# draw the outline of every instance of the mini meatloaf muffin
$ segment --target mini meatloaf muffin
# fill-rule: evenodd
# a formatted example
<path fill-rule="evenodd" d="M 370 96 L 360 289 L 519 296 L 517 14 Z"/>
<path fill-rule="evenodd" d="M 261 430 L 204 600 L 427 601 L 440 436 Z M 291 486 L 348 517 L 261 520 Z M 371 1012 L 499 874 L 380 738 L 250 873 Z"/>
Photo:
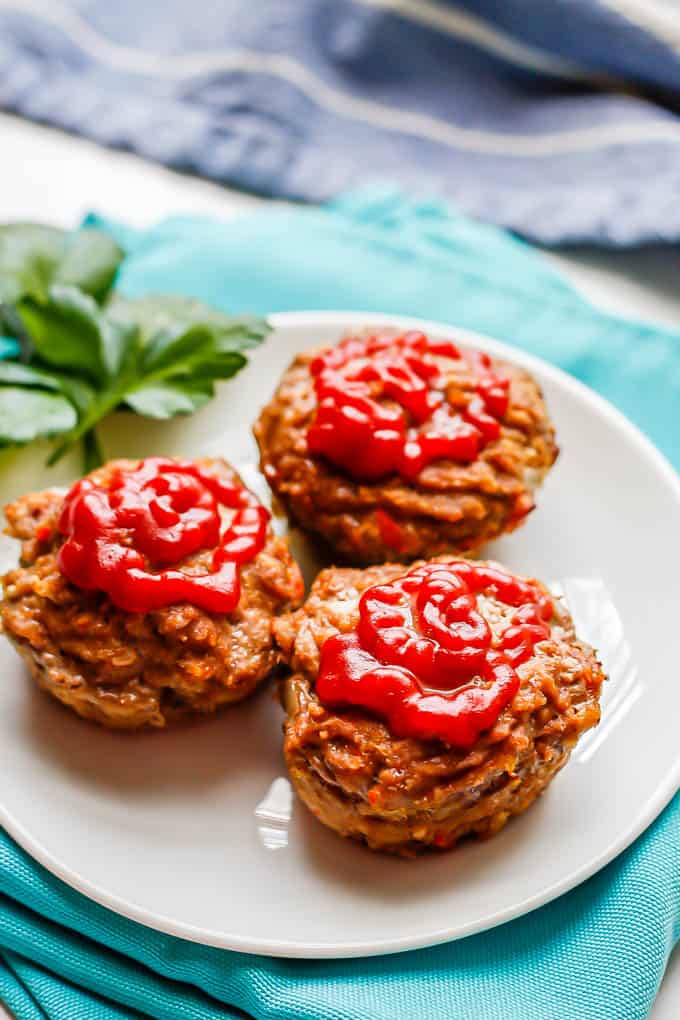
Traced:
<path fill-rule="evenodd" d="M 302 578 L 284 540 L 273 536 L 267 514 L 226 461 L 205 459 L 191 463 L 151 457 L 143 461 L 113 461 L 79 481 L 67 495 L 54 489 L 30 494 L 5 508 L 8 534 L 22 541 L 21 564 L 3 578 L 2 627 L 26 662 L 39 686 L 84 717 L 113 728 L 164 727 L 167 722 L 190 713 L 210 713 L 225 704 L 241 700 L 263 682 L 281 660 L 271 632 L 275 616 L 300 604 L 303 593 Z"/>
<path fill-rule="evenodd" d="M 557 457 L 554 432 L 537 382 L 522 368 L 414 331 L 405 333 L 385 329 L 346 336 L 337 347 L 313 350 L 299 355 L 287 370 L 271 402 L 264 408 L 254 429 L 261 456 L 261 468 L 284 510 L 303 528 L 322 537 L 342 560 L 360 565 L 435 556 L 447 552 L 473 552 L 487 542 L 520 525 L 534 506 L 533 493 Z"/>
<path fill-rule="evenodd" d="M 466 835 L 489 836 L 501 829 L 511 816 L 524 812 L 567 761 L 580 735 L 599 721 L 599 694 L 604 675 L 594 651 L 576 637 L 568 609 L 537 581 L 517 578 L 494 563 L 440 558 L 411 568 L 390 564 L 366 569 L 330 568 L 318 575 L 304 607 L 275 621 L 275 634 L 292 671 L 282 683 L 282 701 L 287 714 L 284 751 L 292 782 L 302 800 L 320 821 L 344 836 L 357 838 L 373 849 L 409 856 L 427 848 L 448 849 Z"/>

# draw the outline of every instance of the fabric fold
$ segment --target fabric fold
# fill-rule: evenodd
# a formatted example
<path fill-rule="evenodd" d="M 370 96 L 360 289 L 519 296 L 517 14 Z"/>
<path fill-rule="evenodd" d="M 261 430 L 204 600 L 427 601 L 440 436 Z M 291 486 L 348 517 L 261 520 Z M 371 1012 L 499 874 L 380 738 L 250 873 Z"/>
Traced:
<path fill-rule="evenodd" d="M 680 68 L 676 32 L 670 20 L 619 0 L 514 0 L 503 4 L 481 0 L 420 4 L 389 0 L 266 0 L 246 10 L 238 0 L 187 6 L 180 0 L 149 0 L 144 4 L 67 0 L 1 0 L 0 5 L 0 107 L 185 170 L 271 196 L 316 202 L 367 184 L 391 180 L 402 188 L 452 199 L 469 215 L 498 224 L 546 244 L 593 243 L 615 248 L 680 238 L 679 120 Z"/>

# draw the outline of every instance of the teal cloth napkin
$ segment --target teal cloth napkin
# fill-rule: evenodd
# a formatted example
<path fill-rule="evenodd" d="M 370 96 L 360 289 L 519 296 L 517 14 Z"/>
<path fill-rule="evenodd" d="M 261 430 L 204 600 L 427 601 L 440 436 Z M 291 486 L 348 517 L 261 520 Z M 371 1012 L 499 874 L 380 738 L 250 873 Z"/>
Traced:
<path fill-rule="evenodd" d="M 212 1020 L 250 1015 L 260 1020 L 642 1020 L 649 1012 L 670 951 L 680 934 L 680 796 L 628 850 L 592 879 L 548 906 L 493 931 L 430 949 L 389 957 L 344 961 L 292 961 L 261 958 L 202 947 L 154 932 L 97 906 L 50 875 L 0 832 L 0 995 L 21 1020 L 105 1020 L 142 1015 L 165 1020 Z M 268 312 L 298 309 L 357 309 L 418 315 L 488 332 L 554 362 L 603 393 L 639 424 L 680 467 L 680 333 L 603 314 L 584 302 L 538 253 L 501 231 L 472 222 L 435 203 L 411 203 L 389 192 L 349 197 L 322 209 L 265 209 L 227 222 L 179 217 L 140 233 L 103 221 L 128 248 L 118 285 L 130 295 L 177 290 L 232 311 Z"/>

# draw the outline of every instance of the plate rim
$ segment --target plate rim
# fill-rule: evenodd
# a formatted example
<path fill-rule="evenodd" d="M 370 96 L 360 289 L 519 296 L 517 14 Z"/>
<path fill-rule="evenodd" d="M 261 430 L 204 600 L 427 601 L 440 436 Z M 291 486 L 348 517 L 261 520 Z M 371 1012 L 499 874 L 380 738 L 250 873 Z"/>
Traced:
<path fill-rule="evenodd" d="M 248 937 L 203 928 L 173 919 L 128 902 L 83 878 L 54 856 L 0 803 L 0 823 L 20 847 L 56 878 L 98 904 L 130 920 L 162 933 L 207 946 L 256 955 L 295 959 L 347 959 L 390 954 L 430 947 L 480 933 L 528 914 L 578 886 L 603 868 L 635 841 L 668 804 L 680 786 L 680 751 L 674 766 L 657 786 L 655 792 L 627 828 L 594 858 L 523 901 L 466 924 L 437 929 L 427 934 L 402 936 L 378 941 L 322 942 L 297 942 Z M 619 432 L 653 465 L 680 505 L 680 476 L 669 461 L 644 433 L 608 400 L 562 369 L 513 345 L 479 332 L 440 321 L 387 313 L 333 310 L 275 312 L 267 316 L 274 329 L 315 325 L 336 326 L 340 329 L 362 325 L 393 325 L 442 335 L 451 334 L 548 378 L 584 402 Z"/>

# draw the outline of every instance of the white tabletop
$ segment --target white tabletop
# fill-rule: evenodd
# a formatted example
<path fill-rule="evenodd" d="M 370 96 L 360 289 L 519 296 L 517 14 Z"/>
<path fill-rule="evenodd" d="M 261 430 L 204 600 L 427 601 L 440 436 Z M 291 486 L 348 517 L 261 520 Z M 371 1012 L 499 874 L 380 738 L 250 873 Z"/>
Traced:
<path fill-rule="evenodd" d="M 0 151 L 2 155 L 2 187 L 0 191 L 0 220 L 28 219 L 72 226 L 92 208 L 140 227 L 172 213 L 210 214 L 224 218 L 265 201 L 162 168 L 130 155 L 106 151 L 91 143 L 0 114 Z M 680 251 L 660 247 L 637 252 L 614 254 L 572 249 L 568 255 L 548 255 L 593 303 L 622 314 L 663 322 L 680 328 Z M 680 1014 L 680 949 L 674 953 L 649 1020 L 676 1020 Z M 0 1018 L 9 1016 L 0 1002 Z"/>

